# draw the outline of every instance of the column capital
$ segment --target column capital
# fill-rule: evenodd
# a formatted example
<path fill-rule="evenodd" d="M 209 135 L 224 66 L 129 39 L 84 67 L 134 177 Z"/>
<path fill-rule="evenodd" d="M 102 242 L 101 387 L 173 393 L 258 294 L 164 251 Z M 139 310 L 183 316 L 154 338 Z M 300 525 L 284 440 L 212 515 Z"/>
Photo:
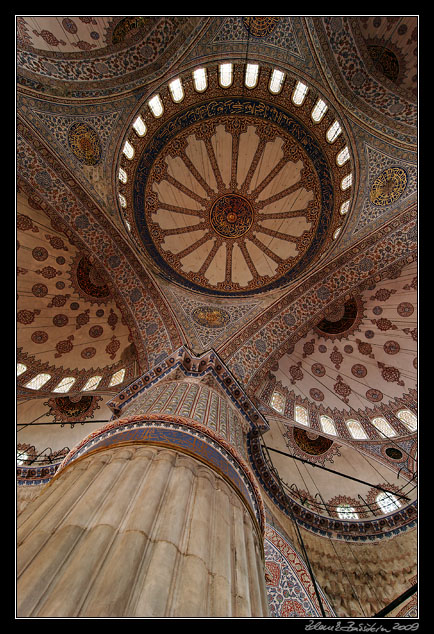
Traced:
<path fill-rule="evenodd" d="M 191 377 L 204 381 L 211 376 L 246 421 L 250 430 L 259 429 L 263 431 L 269 430 L 269 424 L 238 381 L 233 375 L 214 350 L 210 350 L 198 356 L 192 353 L 186 346 L 182 346 L 172 354 L 166 357 L 161 363 L 144 373 L 112 398 L 107 404 L 116 417 L 121 417 L 123 411 L 132 404 L 135 399 L 151 387 L 163 380 Z"/>

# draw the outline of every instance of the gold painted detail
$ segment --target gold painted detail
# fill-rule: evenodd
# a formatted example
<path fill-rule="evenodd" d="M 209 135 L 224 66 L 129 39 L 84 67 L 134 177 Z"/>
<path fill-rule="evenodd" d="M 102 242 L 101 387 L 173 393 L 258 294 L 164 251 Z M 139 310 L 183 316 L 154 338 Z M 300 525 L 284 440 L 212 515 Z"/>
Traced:
<path fill-rule="evenodd" d="M 253 222 L 254 215 L 252 207 L 249 201 L 245 198 L 237 194 L 227 194 L 217 199 L 214 203 L 210 212 L 210 223 L 214 230 L 221 236 L 228 238 L 237 238 L 245 234 L 250 228 Z"/>
<path fill-rule="evenodd" d="M 376 179 L 373 184 L 370 191 L 370 200 L 375 206 L 382 206 L 388 205 L 399 199 L 404 192 L 407 186 L 407 174 L 402 168 L 396 167 L 390 167 L 382 172 Z"/>
<path fill-rule="evenodd" d="M 265 37 L 269 35 L 273 32 L 277 25 L 279 21 L 279 16 L 251 16 L 247 17 L 242 17 L 245 28 L 254 36 L 257 37 Z"/>
<path fill-rule="evenodd" d="M 192 316 L 195 322 L 202 326 L 210 328 L 221 328 L 225 326 L 230 320 L 229 314 L 225 311 L 219 308 L 205 307 L 199 307 L 193 310 Z"/>

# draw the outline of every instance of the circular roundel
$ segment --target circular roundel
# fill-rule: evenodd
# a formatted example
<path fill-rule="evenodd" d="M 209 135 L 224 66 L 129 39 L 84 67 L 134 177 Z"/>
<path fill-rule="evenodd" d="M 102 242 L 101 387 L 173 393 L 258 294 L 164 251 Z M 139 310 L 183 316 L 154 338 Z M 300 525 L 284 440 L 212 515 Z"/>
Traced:
<path fill-rule="evenodd" d="M 404 457 L 401 451 L 395 447 L 387 447 L 385 451 L 388 457 L 393 459 L 394 460 L 400 460 Z"/>
<path fill-rule="evenodd" d="M 94 129 L 86 123 L 82 122 L 75 122 L 68 131 L 68 142 L 72 152 L 77 159 L 82 163 L 86 165 L 95 165 L 99 163 L 102 153 L 101 143 L 98 135 Z"/>
<path fill-rule="evenodd" d="M 250 295 L 286 285 L 306 271 L 332 243 L 334 229 L 339 216 L 336 192 L 337 176 L 323 146 L 303 122 L 277 105 L 242 97 L 229 99 L 218 98 L 189 107 L 161 123 L 157 133 L 146 142 L 140 152 L 130 187 L 135 228 L 149 259 L 171 280 L 193 290 L 205 291 L 217 295 Z"/>
<path fill-rule="evenodd" d="M 395 202 L 404 192 L 407 186 L 407 182 L 408 180 L 406 172 L 401 168 L 397 167 L 390 167 L 383 171 L 376 179 L 372 185 L 370 192 L 370 199 L 371 203 L 377 206 L 385 206 Z"/>
<path fill-rule="evenodd" d="M 220 308 L 206 307 L 196 307 L 192 312 L 192 318 L 199 325 L 210 328 L 221 328 L 228 324 L 230 320 L 230 314 Z"/>
<path fill-rule="evenodd" d="M 210 223 L 212 227 L 220 236 L 228 238 L 234 238 L 243 236 L 251 227 L 253 220 L 253 210 L 250 202 L 245 198 L 237 194 L 226 194 L 216 200 L 213 204 L 210 211 Z"/>

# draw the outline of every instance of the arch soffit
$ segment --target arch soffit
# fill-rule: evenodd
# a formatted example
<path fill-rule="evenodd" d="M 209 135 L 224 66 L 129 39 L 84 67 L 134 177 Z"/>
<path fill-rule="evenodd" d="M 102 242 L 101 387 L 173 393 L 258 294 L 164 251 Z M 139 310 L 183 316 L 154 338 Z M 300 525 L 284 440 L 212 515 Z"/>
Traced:
<path fill-rule="evenodd" d="M 149 355 L 153 348 L 161 352 L 165 350 L 168 354 L 182 343 L 179 327 L 166 305 L 157 287 L 136 259 L 130 247 L 69 171 L 63 166 L 41 140 L 37 137 L 20 121 L 17 127 L 17 183 L 26 193 L 30 194 L 39 202 L 46 213 L 64 226 L 67 234 L 82 245 L 83 250 L 90 252 L 97 258 L 101 267 L 105 269 L 110 280 L 110 289 L 128 324 L 138 353 L 138 360 L 142 370 L 154 365 L 155 360 Z M 151 323 L 156 323 L 159 341 L 155 348 L 145 328 Z M 47 173 L 51 181 L 51 187 L 41 187 L 36 177 L 38 173 Z M 56 209 L 63 209 L 62 216 Z M 122 248 L 117 246 L 122 240 Z"/>

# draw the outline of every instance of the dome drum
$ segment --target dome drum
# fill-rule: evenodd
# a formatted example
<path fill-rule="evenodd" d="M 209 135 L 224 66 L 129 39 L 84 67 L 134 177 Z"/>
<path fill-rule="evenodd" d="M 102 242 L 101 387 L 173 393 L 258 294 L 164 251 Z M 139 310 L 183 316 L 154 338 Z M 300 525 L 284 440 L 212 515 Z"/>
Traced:
<path fill-rule="evenodd" d="M 205 94 L 198 95 L 186 81 L 184 98 L 179 105 L 162 94 L 163 114 L 156 117 L 143 108 L 140 114 L 148 132 L 140 137 L 132 132 L 127 139 L 134 149 L 129 158 L 122 155 L 120 165 L 125 176 L 117 187 L 125 202 L 122 212 L 137 246 L 154 269 L 181 286 L 218 295 L 245 296 L 288 285 L 314 266 L 331 246 L 344 220 L 339 210 L 352 194 L 341 187 L 342 179 L 351 172 L 351 160 L 339 166 L 335 157 L 347 145 L 343 134 L 332 144 L 326 140 L 326 132 L 334 118 L 328 111 L 316 125 L 312 118 L 312 97 L 306 98 L 303 106 L 296 107 L 289 96 L 289 77 L 279 95 L 273 95 L 260 82 L 247 92 L 242 86 L 242 66 L 236 67 L 230 99 L 209 70 L 210 84 Z"/>

